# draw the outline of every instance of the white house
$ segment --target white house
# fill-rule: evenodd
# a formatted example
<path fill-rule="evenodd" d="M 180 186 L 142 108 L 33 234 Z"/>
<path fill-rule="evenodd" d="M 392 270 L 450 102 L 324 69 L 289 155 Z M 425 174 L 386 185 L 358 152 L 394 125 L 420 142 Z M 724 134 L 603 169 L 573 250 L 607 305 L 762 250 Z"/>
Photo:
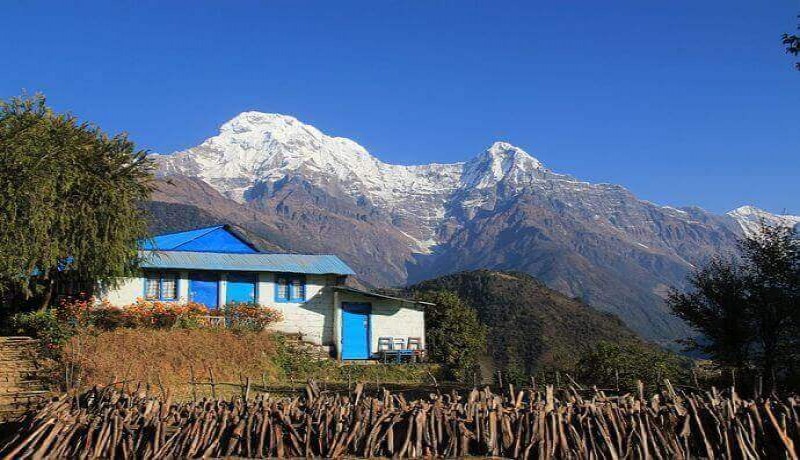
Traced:
<path fill-rule="evenodd" d="M 142 276 L 121 280 L 116 286 L 101 290 L 100 298 L 118 306 L 130 305 L 140 298 L 176 302 L 194 301 L 212 308 L 222 308 L 230 302 L 252 302 L 280 310 L 285 318 L 273 327 L 286 333 L 300 333 L 306 341 L 331 347 L 338 359 L 368 359 L 377 356 L 379 338 L 389 337 L 407 342 L 409 338 L 419 339 L 424 350 L 425 325 L 424 318 L 424 302 L 392 297 L 345 286 L 346 277 L 354 275 L 353 270 L 334 255 L 274 254 L 261 252 L 241 234 L 228 225 L 217 226 L 157 236 L 142 245 L 140 265 Z"/>

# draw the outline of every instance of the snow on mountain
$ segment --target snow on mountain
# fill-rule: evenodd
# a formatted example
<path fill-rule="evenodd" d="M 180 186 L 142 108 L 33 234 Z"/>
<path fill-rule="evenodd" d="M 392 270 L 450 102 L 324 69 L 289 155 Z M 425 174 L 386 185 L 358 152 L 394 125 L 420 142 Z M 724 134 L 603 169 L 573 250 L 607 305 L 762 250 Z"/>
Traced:
<path fill-rule="evenodd" d="M 347 138 L 329 136 L 291 116 L 256 112 L 244 112 L 222 125 L 219 134 L 208 139 L 198 146 L 169 155 L 156 155 L 161 175 L 180 174 L 200 178 L 225 195 L 239 202 L 245 202 L 248 191 L 260 183 L 273 183 L 289 176 L 298 175 L 319 185 L 329 185 L 332 179 L 357 201 L 363 198 L 394 216 L 421 222 L 423 228 L 413 237 L 433 244 L 437 227 L 446 216 L 449 198 L 460 189 L 488 189 L 503 181 L 509 184 L 525 185 L 545 171 L 540 162 L 519 148 L 504 142 L 497 142 L 468 163 L 414 165 L 395 165 L 382 162 L 357 143 Z"/>
<path fill-rule="evenodd" d="M 623 224 L 623 217 L 635 210 L 642 221 L 655 222 L 667 216 L 690 224 L 697 223 L 686 211 L 656 205 L 638 199 L 623 187 L 613 184 L 592 184 L 550 171 L 538 160 L 519 148 L 506 142 L 497 142 L 467 162 L 407 166 L 384 163 L 356 142 L 346 138 L 329 136 L 291 116 L 250 111 L 240 114 L 222 125 L 218 134 L 195 147 L 169 155 L 156 155 L 161 175 L 178 174 L 201 179 L 228 197 L 242 203 L 254 198 L 253 193 L 262 185 L 272 185 L 283 179 L 297 177 L 331 193 L 343 192 L 357 202 L 365 202 L 378 208 L 425 253 L 448 236 L 447 222 L 472 219 L 479 211 L 493 211 L 499 202 L 529 191 L 552 205 L 577 213 L 641 246 L 656 247 L 661 244 L 635 226 Z M 745 206 L 729 213 L 747 234 L 752 233 L 762 218 L 771 223 L 792 226 L 800 222 L 800 216 L 776 216 L 756 208 Z"/>
<path fill-rule="evenodd" d="M 778 215 L 770 213 L 762 209 L 752 206 L 747 205 L 734 209 L 726 214 L 733 218 L 741 227 L 745 234 L 749 236 L 758 233 L 762 222 L 770 226 L 778 226 L 794 228 L 800 224 L 800 216 L 788 215 Z"/>
<path fill-rule="evenodd" d="M 457 179 L 458 165 L 399 166 L 386 164 L 371 155 L 361 146 L 350 139 L 327 136 L 314 127 L 303 123 L 291 116 L 253 112 L 245 112 L 222 125 L 218 135 L 206 140 L 199 146 L 159 158 L 164 173 L 194 173 L 226 195 L 238 201 L 244 201 L 244 192 L 258 181 L 277 181 L 292 172 L 318 173 L 334 176 L 344 183 L 351 183 L 352 194 L 367 194 L 378 201 L 393 201 L 398 191 L 415 190 L 419 192 L 433 192 L 452 185 Z"/>
<path fill-rule="evenodd" d="M 527 182 L 533 179 L 537 173 L 542 171 L 543 167 L 541 163 L 521 149 L 505 142 L 495 142 L 490 148 L 464 165 L 460 188 L 476 189 L 483 189 L 491 187 L 503 180 L 507 180 L 516 184 Z"/>
<path fill-rule="evenodd" d="M 469 163 L 415 165 L 411 166 L 387 164 L 374 157 L 363 147 L 350 139 L 325 135 L 313 126 L 305 124 L 290 116 L 257 112 L 244 112 L 222 125 L 218 135 L 208 139 L 198 146 L 169 155 L 158 155 L 162 173 L 195 174 L 231 198 L 244 202 L 244 191 L 258 181 L 276 181 L 293 172 L 320 173 L 333 176 L 342 181 L 352 181 L 351 193 L 366 194 L 376 203 L 389 204 L 416 195 L 434 195 L 449 194 L 459 188 L 488 188 L 505 179 L 517 182 L 527 181 L 538 171 L 544 170 L 541 163 L 519 148 L 504 142 L 497 142 Z"/>

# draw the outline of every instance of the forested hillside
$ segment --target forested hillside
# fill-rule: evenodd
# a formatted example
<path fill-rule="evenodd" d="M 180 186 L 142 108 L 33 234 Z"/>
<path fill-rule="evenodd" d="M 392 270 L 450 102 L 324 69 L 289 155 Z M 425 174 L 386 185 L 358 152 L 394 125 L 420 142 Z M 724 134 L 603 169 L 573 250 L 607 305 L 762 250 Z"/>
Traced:
<path fill-rule="evenodd" d="M 427 293 L 444 290 L 457 294 L 467 305 L 476 310 L 480 321 L 487 326 L 489 364 L 511 376 L 523 377 L 551 369 L 569 370 L 574 368 L 578 361 L 601 342 L 645 344 L 614 315 L 596 310 L 582 302 L 565 296 L 548 288 L 529 275 L 518 272 L 504 272 L 485 270 L 478 270 L 445 276 L 422 282 L 408 288 L 406 294 L 419 296 Z"/>

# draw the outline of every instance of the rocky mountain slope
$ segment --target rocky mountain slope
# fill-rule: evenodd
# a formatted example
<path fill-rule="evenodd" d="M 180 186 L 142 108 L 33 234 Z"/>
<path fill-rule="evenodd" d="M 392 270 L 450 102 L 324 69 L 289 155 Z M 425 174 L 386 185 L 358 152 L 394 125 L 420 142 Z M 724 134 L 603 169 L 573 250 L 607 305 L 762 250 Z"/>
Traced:
<path fill-rule="evenodd" d="M 786 215 L 776 215 L 752 206 L 742 206 L 727 213 L 727 215 L 736 220 L 742 228 L 743 232 L 748 235 L 752 235 L 758 232 L 762 224 L 773 226 L 782 226 L 796 229 L 800 232 L 800 216 Z"/>
<path fill-rule="evenodd" d="M 271 250 L 336 253 L 354 267 L 364 281 L 379 286 L 399 285 L 457 271 L 484 268 L 521 270 L 543 280 L 548 286 L 620 316 L 631 328 L 651 339 L 666 341 L 687 333 L 686 328 L 663 308 L 663 296 L 669 286 L 681 285 L 690 269 L 715 254 L 733 251 L 736 238 L 753 229 L 762 212 L 745 207 L 721 217 L 698 208 L 675 209 L 640 200 L 620 185 L 592 184 L 551 171 L 525 151 L 501 141 L 463 163 L 408 166 L 383 163 L 352 140 L 327 135 L 290 116 L 247 111 L 222 125 L 219 133 L 198 146 L 169 155 L 156 155 L 161 180 L 151 206 L 157 226 L 183 229 L 182 214 L 187 221 L 216 220 L 236 224 L 262 239 Z M 767 220 L 791 221 L 791 216 L 776 217 L 765 213 Z"/>

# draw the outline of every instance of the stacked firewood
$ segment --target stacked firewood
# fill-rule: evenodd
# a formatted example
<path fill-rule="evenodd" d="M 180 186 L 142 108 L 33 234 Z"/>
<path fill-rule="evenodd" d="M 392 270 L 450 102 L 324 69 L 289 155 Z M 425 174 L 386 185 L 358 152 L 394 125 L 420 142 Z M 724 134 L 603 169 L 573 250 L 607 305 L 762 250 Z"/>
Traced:
<path fill-rule="evenodd" d="M 733 391 L 685 393 L 666 385 L 664 390 L 647 398 L 642 390 L 633 395 L 608 396 L 600 391 L 572 389 L 539 391 L 506 389 L 500 395 L 485 388 L 464 393 L 432 394 L 427 398 L 408 401 L 399 393 L 373 391 L 371 396 L 358 384 L 354 391 L 339 394 L 322 391 L 312 382 L 301 397 L 276 396 L 263 393 L 232 398 L 173 402 L 167 392 L 157 397 L 143 390 L 128 393 L 109 387 L 54 399 L 37 412 L 27 414 L 21 429 L 0 451 L 4 458 L 78 457 L 86 458 L 287 457 L 436 457 L 497 456 L 519 458 L 797 458 L 796 444 L 800 443 L 799 398 L 743 400 Z"/>

